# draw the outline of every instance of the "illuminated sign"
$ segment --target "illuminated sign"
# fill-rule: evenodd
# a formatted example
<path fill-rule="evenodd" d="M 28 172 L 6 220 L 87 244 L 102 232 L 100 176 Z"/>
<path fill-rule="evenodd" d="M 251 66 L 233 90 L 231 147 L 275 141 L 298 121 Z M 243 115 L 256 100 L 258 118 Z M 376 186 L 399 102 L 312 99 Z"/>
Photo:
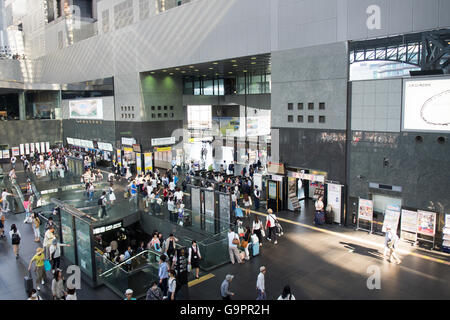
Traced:
<path fill-rule="evenodd" d="M 101 227 L 95 228 L 93 230 L 93 234 L 99 234 L 116 229 L 122 227 L 122 222 L 121 222 Z"/>

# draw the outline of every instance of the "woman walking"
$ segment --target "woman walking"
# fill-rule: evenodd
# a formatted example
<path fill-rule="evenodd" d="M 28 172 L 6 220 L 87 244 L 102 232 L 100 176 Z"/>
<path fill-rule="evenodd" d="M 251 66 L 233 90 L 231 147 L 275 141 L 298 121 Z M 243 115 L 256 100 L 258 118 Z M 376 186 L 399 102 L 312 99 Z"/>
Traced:
<path fill-rule="evenodd" d="M 111 181 L 109 189 L 109 200 L 111 204 L 112 205 L 113 205 L 115 200 L 116 200 L 116 196 L 115 196 L 113 187 L 113 183 Z"/>
<path fill-rule="evenodd" d="M 36 242 L 40 242 L 40 231 L 39 226 L 40 228 L 40 223 L 41 223 L 37 213 L 32 213 L 32 217 L 31 215 L 32 221 L 32 228 L 34 232 L 34 241 Z"/>
<path fill-rule="evenodd" d="M 52 281 L 52 291 L 53 299 L 56 300 L 65 300 L 65 297 L 66 293 L 64 289 L 64 283 L 61 270 L 57 269 L 54 274 L 54 278 Z"/>
<path fill-rule="evenodd" d="M 17 228 L 15 224 L 12 224 L 11 227 L 10 231 L 10 235 L 14 252 L 15 255 L 17 260 L 19 256 L 19 247 L 21 239 L 21 235 Z"/>
<path fill-rule="evenodd" d="M 188 265 L 191 265 L 191 269 L 195 269 L 196 273 L 196 279 L 200 278 L 199 277 L 199 261 L 201 258 L 201 256 L 199 248 L 195 240 L 193 240 L 192 243 L 191 247 L 189 249 Z"/>
<path fill-rule="evenodd" d="M 35 270 L 37 278 L 36 277 L 36 282 L 37 290 L 40 290 L 39 284 L 45 284 L 46 276 L 45 268 L 44 267 L 44 263 L 45 257 L 43 248 L 36 248 L 36 253 L 30 261 L 28 268 L 28 271 L 31 271 L 31 267 L 33 262 L 35 262 L 36 269 Z"/>
<path fill-rule="evenodd" d="M 259 245 L 262 246 L 262 242 L 263 236 L 262 231 L 263 233 L 263 226 L 262 221 L 260 221 L 257 215 L 255 215 L 252 227 L 252 233 L 256 234 L 258 238 L 259 242 Z"/>
<path fill-rule="evenodd" d="M 52 264 L 52 271 L 54 274 L 55 270 L 59 269 L 60 265 L 61 250 L 61 246 L 71 246 L 68 244 L 58 243 L 58 242 L 56 238 L 54 238 L 51 245 L 49 249 L 50 257 L 49 261 L 50 260 Z"/>
<path fill-rule="evenodd" d="M 244 195 L 244 201 L 245 215 L 247 218 L 250 214 L 250 210 L 252 206 L 252 202 L 251 198 L 246 192 Z"/>
<path fill-rule="evenodd" d="M 245 227 L 246 231 L 244 235 L 243 239 L 241 243 L 241 245 L 244 249 L 245 253 L 245 260 L 249 260 L 250 259 L 249 250 L 250 249 L 248 249 L 251 238 L 251 234 L 252 234 L 249 227 Z"/>

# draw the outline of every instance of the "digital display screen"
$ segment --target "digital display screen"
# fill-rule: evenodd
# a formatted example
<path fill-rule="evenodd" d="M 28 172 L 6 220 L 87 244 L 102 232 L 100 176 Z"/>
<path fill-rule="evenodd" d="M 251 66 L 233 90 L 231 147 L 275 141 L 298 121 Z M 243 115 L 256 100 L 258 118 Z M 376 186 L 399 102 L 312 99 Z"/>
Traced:
<path fill-rule="evenodd" d="M 69 100 L 69 117 L 72 119 L 103 119 L 103 103 L 102 99 L 82 99 L 78 100 Z"/>
<path fill-rule="evenodd" d="M 404 85 L 403 126 L 403 130 L 408 131 L 431 131 L 450 132 L 450 78 L 436 79 L 427 78 L 423 79 L 405 80 Z"/>

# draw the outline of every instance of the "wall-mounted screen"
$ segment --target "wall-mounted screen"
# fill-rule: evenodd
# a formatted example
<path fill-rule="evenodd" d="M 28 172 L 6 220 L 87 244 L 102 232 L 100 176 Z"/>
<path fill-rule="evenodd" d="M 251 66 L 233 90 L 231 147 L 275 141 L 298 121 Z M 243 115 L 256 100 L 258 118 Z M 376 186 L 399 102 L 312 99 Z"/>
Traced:
<path fill-rule="evenodd" d="M 424 79 L 413 79 L 404 81 L 403 114 L 403 130 L 408 131 L 435 131 L 446 132 L 450 131 L 450 78 L 428 78 Z"/>
<path fill-rule="evenodd" d="M 69 100 L 69 118 L 74 119 L 103 119 L 103 103 L 102 99 L 82 99 L 78 100 Z"/>

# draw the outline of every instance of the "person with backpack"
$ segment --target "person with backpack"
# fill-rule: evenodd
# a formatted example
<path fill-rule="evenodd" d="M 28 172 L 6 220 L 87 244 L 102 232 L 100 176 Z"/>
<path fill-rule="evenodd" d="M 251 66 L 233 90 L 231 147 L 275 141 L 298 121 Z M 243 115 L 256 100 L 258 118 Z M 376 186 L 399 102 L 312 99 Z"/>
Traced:
<path fill-rule="evenodd" d="M 286 285 L 283 290 L 282 294 L 279 296 L 277 300 L 296 300 L 294 296 L 294 295 L 291 294 L 291 291 L 290 286 Z"/>
<path fill-rule="evenodd" d="M 174 301 L 175 300 L 177 291 L 177 281 L 175 276 L 175 272 L 174 270 L 170 270 L 169 272 L 168 289 L 168 294 L 167 292 L 168 300 Z"/>
<path fill-rule="evenodd" d="M 21 235 L 17 228 L 15 224 L 13 224 L 11 225 L 10 234 L 11 240 L 14 252 L 15 255 L 17 260 L 19 256 L 19 247 L 21 240 Z"/>
<path fill-rule="evenodd" d="M 39 218 L 37 213 L 32 213 L 31 217 L 32 221 L 32 227 L 34 234 L 34 241 L 36 242 L 40 242 L 40 229 L 39 229 L 41 222 Z"/>
<path fill-rule="evenodd" d="M 99 219 L 103 220 L 102 219 L 107 217 L 108 216 L 106 210 L 107 199 L 106 198 L 106 191 L 104 191 L 103 190 L 102 195 L 99 199 L 97 204 L 100 206 Z"/>
<path fill-rule="evenodd" d="M 267 233 L 268 237 L 267 238 L 268 241 L 272 241 L 271 235 L 272 236 L 273 236 L 275 246 L 277 244 L 276 225 L 277 219 L 272 209 L 268 209 L 268 214 L 266 222 L 266 228 L 264 228 L 268 231 Z"/>
<path fill-rule="evenodd" d="M 37 290 L 41 290 L 40 289 L 39 283 L 40 284 L 44 285 L 46 280 L 46 274 L 44 264 L 45 259 L 44 250 L 43 248 L 38 248 L 36 249 L 36 253 L 31 259 L 28 267 L 28 271 L 31 271 L 31 267 L 33 262 L 35 262 L 36 270 L 35 268 L 36 276 L 36 280 Z"/>
<path fill-rule="evenodd" d="M 162 300 L 163 298 L 163 294 L 156 281 L 153 281 L 148 291 L 147 290 L 146 300 Z"/>

